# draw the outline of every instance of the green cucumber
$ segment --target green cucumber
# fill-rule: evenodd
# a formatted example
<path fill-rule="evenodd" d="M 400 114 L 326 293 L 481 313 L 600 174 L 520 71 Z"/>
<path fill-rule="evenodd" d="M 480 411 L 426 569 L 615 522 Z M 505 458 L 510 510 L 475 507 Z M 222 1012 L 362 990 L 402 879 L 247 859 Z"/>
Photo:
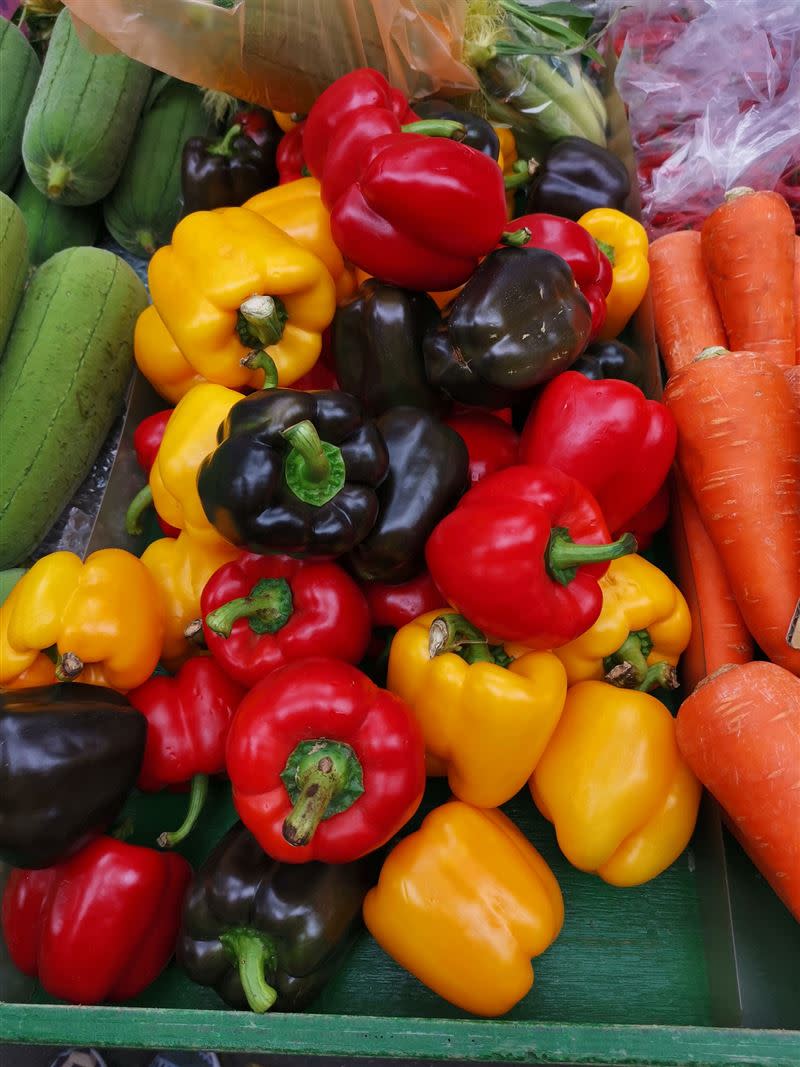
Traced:
<path fill-rule="evenodd" d="M 40 192 L 69 206 L 87 205 L 99 201 L 110 192 L 121 172 L 152 77 L 152 70 L 122 55 L 93 55 L 79 41 L 68 10 L 64 9 L 56 20 L 40 78 L 26 118 L 22 146 L 23 161 L 31 179 Z"/>
<path fill-rule="evenodd" d="M 21 148 L 25 118 L 35 90 L 40 71 L 40 64 L 35 52 L 20 30 L 5 18 L 0 18 L 0 191 L 8 193 L 12 188 L 22 161 Z"/>
<path fill-rule="evenodd" d="M 19 209 L 5 193 L 0 192 L 0 355 L 4 349 L 24 288 L 29 266 L 29 246 L 24 219 Z"/>
<path fill-rule="evenodd" d="M 20 579 L 26 572 L 24 568 L 14 568 L 0 571 L 0 606 L 6 600 L 14 587 Z"/>
<path fill-rule="evenodd" d="M 170 81 L 161 89 L 152 106 L 142 117 L 120 178 L 104 205 L 105 222 L 110 233 L 123 248 L 138 256 L 149 256 L 159 247 L 170 242 L 173 230 L 181 215 L 181 161 L 183 145 L 189 137 L 206 135 L 213 125 L 203 107 L 202 93 L 197 87 L 176 81 Z"/>
<path fill-rule="evenodd" d="M 133 333 L 136 319 L 148 302 L 144 287 L 128 264 L 112 253 L 91 246 L 60 251 L 37 270 L 23 297 L 0 368 L 0 559 L 0 569 L 21 563 L 36 548 L 90 469 L 123 403 L 133 364 Z"/>
<path fill-rule="evenodd" d="M 99 227 L 101 214 L 99 204 L 82 207 L 68 207 L 43 195 L 34 185 L 23 169 L 14 190 L 14 199 L 23 217 L 27 230 L 30 259 L 33 265 L 39 265 L 56 253 L 67 248 L 94 244 Z"/>

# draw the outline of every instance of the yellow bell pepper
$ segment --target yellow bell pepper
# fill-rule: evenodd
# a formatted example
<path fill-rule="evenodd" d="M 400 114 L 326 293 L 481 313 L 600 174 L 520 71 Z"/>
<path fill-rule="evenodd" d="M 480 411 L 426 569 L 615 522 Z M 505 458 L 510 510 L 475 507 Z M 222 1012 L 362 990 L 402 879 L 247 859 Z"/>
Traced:
<path fill-rule="evenodd" d="M 606 299 L 607 317 L 599 335 L 600 340 L 615 339 L 628 322 L 644 298 L 649 282 L 648 236 L 641 224 L 621 211 L 610 208 L 596 208 L 585 213 L 578 221 L 595 239 L 611 261 L 613 272 L 612 287 Z"/>
<path fill-rule="evenodd" d="M 163 324 L 194 373 L 209 381 L 234 388 L 260 387 L 266 382 L 288 386 L 308 372 L 319 357 L 322 331 L 331 323 L 335 309 L 335 286 L 323 262 L 271 223 L 245 208 L 232 207 L 191 213 L 175 227 L 171 244 L 160 248 L 151 259 L 148 276 L 152 299 Z M 148 368 L 155 386 L 159 387 L 158 355 L 148 347 L 157 329 L 138 331 L 135 346 L 138 365 Z"/>
<path fill-rule="evenodd" d="M 407 703 L 423 731 L 430 773 L 446 773 L 455 797 L 479 807 L 495 807 L 510 799 L 526 782 L 557 725 L 565 700 L 567 687 L 565 670 L 552 652 L 533 652 L 520 645 L 489 646 L 482 634 L 454 612 L 431 612 L 400 628 L 391 643 L 387 687 Z"/>
<path fill-rule="evenodd" d="M 140 314 L 135 326 L 134 339 L 135 358 L 139 369 L 156 391 L 170 403 L 174 405 L 195 385 L 207 381 L 201 375 L 197 374 L 190 363 L 186 360 L 164 324 L 155 306 L 151 304 Z"/>
<path fill-rule="evenodd" d="M 671 689 L 677 684 L 674 669 L 690 638 L 691 618 L 685 599 L 673 582 L 661 571 L 638 554 L 613 560 L 600 582 L 603 598 L 601 614 L 591 628 L 570 643 L 555 650 L 555 654 L 564 665 L 570 686 L 585 680 L 607 680 L 626 687 L 648 691 L 660 685 Z"/>
<path fill-rule="evenodd" d="M 84 563 L 72 552 L 58 551 L 40 559 L 17 583 L 0 609 L 0 686 L 18 683 L 22 674 L 27 671 L 30 685 L 42 684 L 48 673 L 41 659 L 45 651 L 56 661 L 55 676 L 62 681 L 72 680 L 105 685 L 124 692 L 141 684 L 151 675 L 158 662 L 165 623 L 158 592 L 149 573 L 138 558 L 120 549 L 104 549 L 91 554 Z"/>
<path fill-rule="evenodd" d="M 687 846 L 695 825 L 702 788 L 678 752 L 674 720 L 665 706 L 646 692 L 620 689 L 598 681 L 584 681 L 571 688 L 559 723 L 529 782 L 533 798 L 542 815 L 554 824 L 560 848 L 571 864 L 584 871 L 595 872 L 605 881 L 615 886 L 633 886 L 649 881 L 668 867 Z"/>
<path fill-rule="evenodd" d="M 493 123 L 493 128 L 499 140 L 499 146 L 498 165 L 505 175 L 513 173 L 513 165 L 518 160 L 518 155 L 515 138 L 512 131 L 509 127 L 494 125 Z"/>
<path fill-rule="evenodd" d="M 400 841 L 384 863 L 378 884 L 367 895 L 364 904 L 365 925 L 381 947 L 401 965 L 440 996 L 472 1014 L 494 1017 L 507 1013 L 529 991 L 534 981 L 530 959 L 543 953 L 557 937 L 563 924 L 563 901 L 557 881 L 544 860 L 516 827 L 500 811 L 478 809 L 454 800 L 430 812 L 419 830 Z"/>

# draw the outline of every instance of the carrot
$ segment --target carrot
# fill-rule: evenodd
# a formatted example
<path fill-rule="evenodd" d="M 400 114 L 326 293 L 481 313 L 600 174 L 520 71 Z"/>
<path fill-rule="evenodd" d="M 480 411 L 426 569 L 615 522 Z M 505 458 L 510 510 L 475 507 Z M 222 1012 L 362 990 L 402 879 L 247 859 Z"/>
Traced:
<path fill-rule="evenodd" d="M 736 601 L 751 635 L 770 659 L 800 674 L 800 650 L 789 647 L 786 636 L 800 593 L 800 425 L 792 393 L 783 371 L 768 359 L 753 353 L 710 349 L 676 374 L 668 384 L 663 398 L 676 419 L 678 430 L 678 462 L 705 528 L 721 560 Z"/>
<path fill-rule="evenodd" d="M 800 365 L 796 365 L 785 369 L 785 375 L 793 394 L 798 413 L 798 417 L 800 417 Z"/>
<path fill-rule="evenodd" d="M 704 681 L 682 705 L 677 716 L 676 733 L 679 748 L 690 768 L 717 800 L 729 817 L 731 830 L 792 913 L 800 922 L 800 681 L 786 670 L 765 661 L 723 668 Z"/>
<path fill-rule="evenodd" d="M 649 255 L 656 338 L 669 377 L 706 348 L 726 345 L 727 341 L 721 317 L 702 258 L 700 233 L 692 229 L 661 236 L 650 245 Z"/>
<path fill-rule="evenodd" d="M 794 220 L 785 199 L 775 192 L 754 192 L 749 189 L 735 189 L 727 194 L 726 201 L 706 219 L 701 232 L 702 255 L 721 314 L 730 347 L 736 350 L 748 350 L 769 358 L 782 367 L 795 363 L 794 287 Z"/>
<path fill-rule="evenodd" d="M 795 363 L 800 365 L 800 236 L 795 236 L 794 245 L 794 290 L 793 288 L 794 297 L 793 301 L 794 307 L 795 341 Z"/>

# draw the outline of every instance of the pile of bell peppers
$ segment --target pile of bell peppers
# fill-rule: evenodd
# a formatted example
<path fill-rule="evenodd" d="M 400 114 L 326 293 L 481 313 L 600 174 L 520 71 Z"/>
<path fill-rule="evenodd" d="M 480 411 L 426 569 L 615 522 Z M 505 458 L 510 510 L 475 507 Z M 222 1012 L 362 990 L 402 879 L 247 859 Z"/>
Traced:
<path fill-rule="evenodd" d="M 124 1002 L 146 988 L 170 959 L 236 1009 L 297 1011 L 312 1003 L 365 925 L 385 951 L 442 997 L 479 1016 L 503 1015 L 532 988 L 532 961 L 557 938 L 566 912 L 555 874 L 500 807 L 522 790 L 553 829 L 566 862 L 613 885 L 632 887 L 657 876 L 679 856 L 692 834 L 701 788 L 679 755 L 672 716 L 659 696 L 674 686 L 691 625 L 685 600 L 669 578 L 639 554 L 665 520 L 676 432 L 670 412 L 643 392 L 644 372 L 626 329 L 648 286 L 647 242 L 641 226 L 624 212 L 628 175 L 609 152 L 574 137 L 556 146 L 538 172 L 518 157 L 511 132 L 439 100 L 410 103 L 376 71 L 358 70 L 335 81 L 303 117 L 242 110 L 219 141 L 194 139 L 183 153 L 185 216 L 148 266 L 152 300 L 134 331 L 137 366 L 168 404 L 137 427 L 132 444 L 145 479 L 124 517 L 133 552 L 109 547 L 83 561 L 64 551 L 42 558 L 19 580 L 0 611 L 0 857 L 16 865 L 2 900 L 2 924 L 11 959 L 51 994 L 77 1003 Z M 134 791 L 186 793 L 183 823 L 122 841 Z M 239 819 L 194 872 L 179 851 L 199 836 L 218 793 L 230 793 Z M 446 777 L 452 799 L 433 809 L 407 833 L 432 777 Z M 104 931 L 102 952 L 88 948 L 95 929 Z"/>

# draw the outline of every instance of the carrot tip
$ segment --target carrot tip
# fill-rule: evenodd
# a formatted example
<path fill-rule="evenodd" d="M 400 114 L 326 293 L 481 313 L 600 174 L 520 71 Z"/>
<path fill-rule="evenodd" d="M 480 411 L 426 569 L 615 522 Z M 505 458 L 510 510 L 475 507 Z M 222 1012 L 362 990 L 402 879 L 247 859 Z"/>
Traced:
<path fill-rule="evenodd" d="M 752 195 L 755 191 L 749 187 L 736 187 L 727 191 L 725 195 L 724 200 L 726 203 L 744 196 Z"/>
<path fill-rule="evenodd" d="M 724 355 L 730 354 L 730 351 L 723 346 L 712 346 L 704 349 L 695 358 L 695 362 L 711 358 L 715 358 Z"/>

